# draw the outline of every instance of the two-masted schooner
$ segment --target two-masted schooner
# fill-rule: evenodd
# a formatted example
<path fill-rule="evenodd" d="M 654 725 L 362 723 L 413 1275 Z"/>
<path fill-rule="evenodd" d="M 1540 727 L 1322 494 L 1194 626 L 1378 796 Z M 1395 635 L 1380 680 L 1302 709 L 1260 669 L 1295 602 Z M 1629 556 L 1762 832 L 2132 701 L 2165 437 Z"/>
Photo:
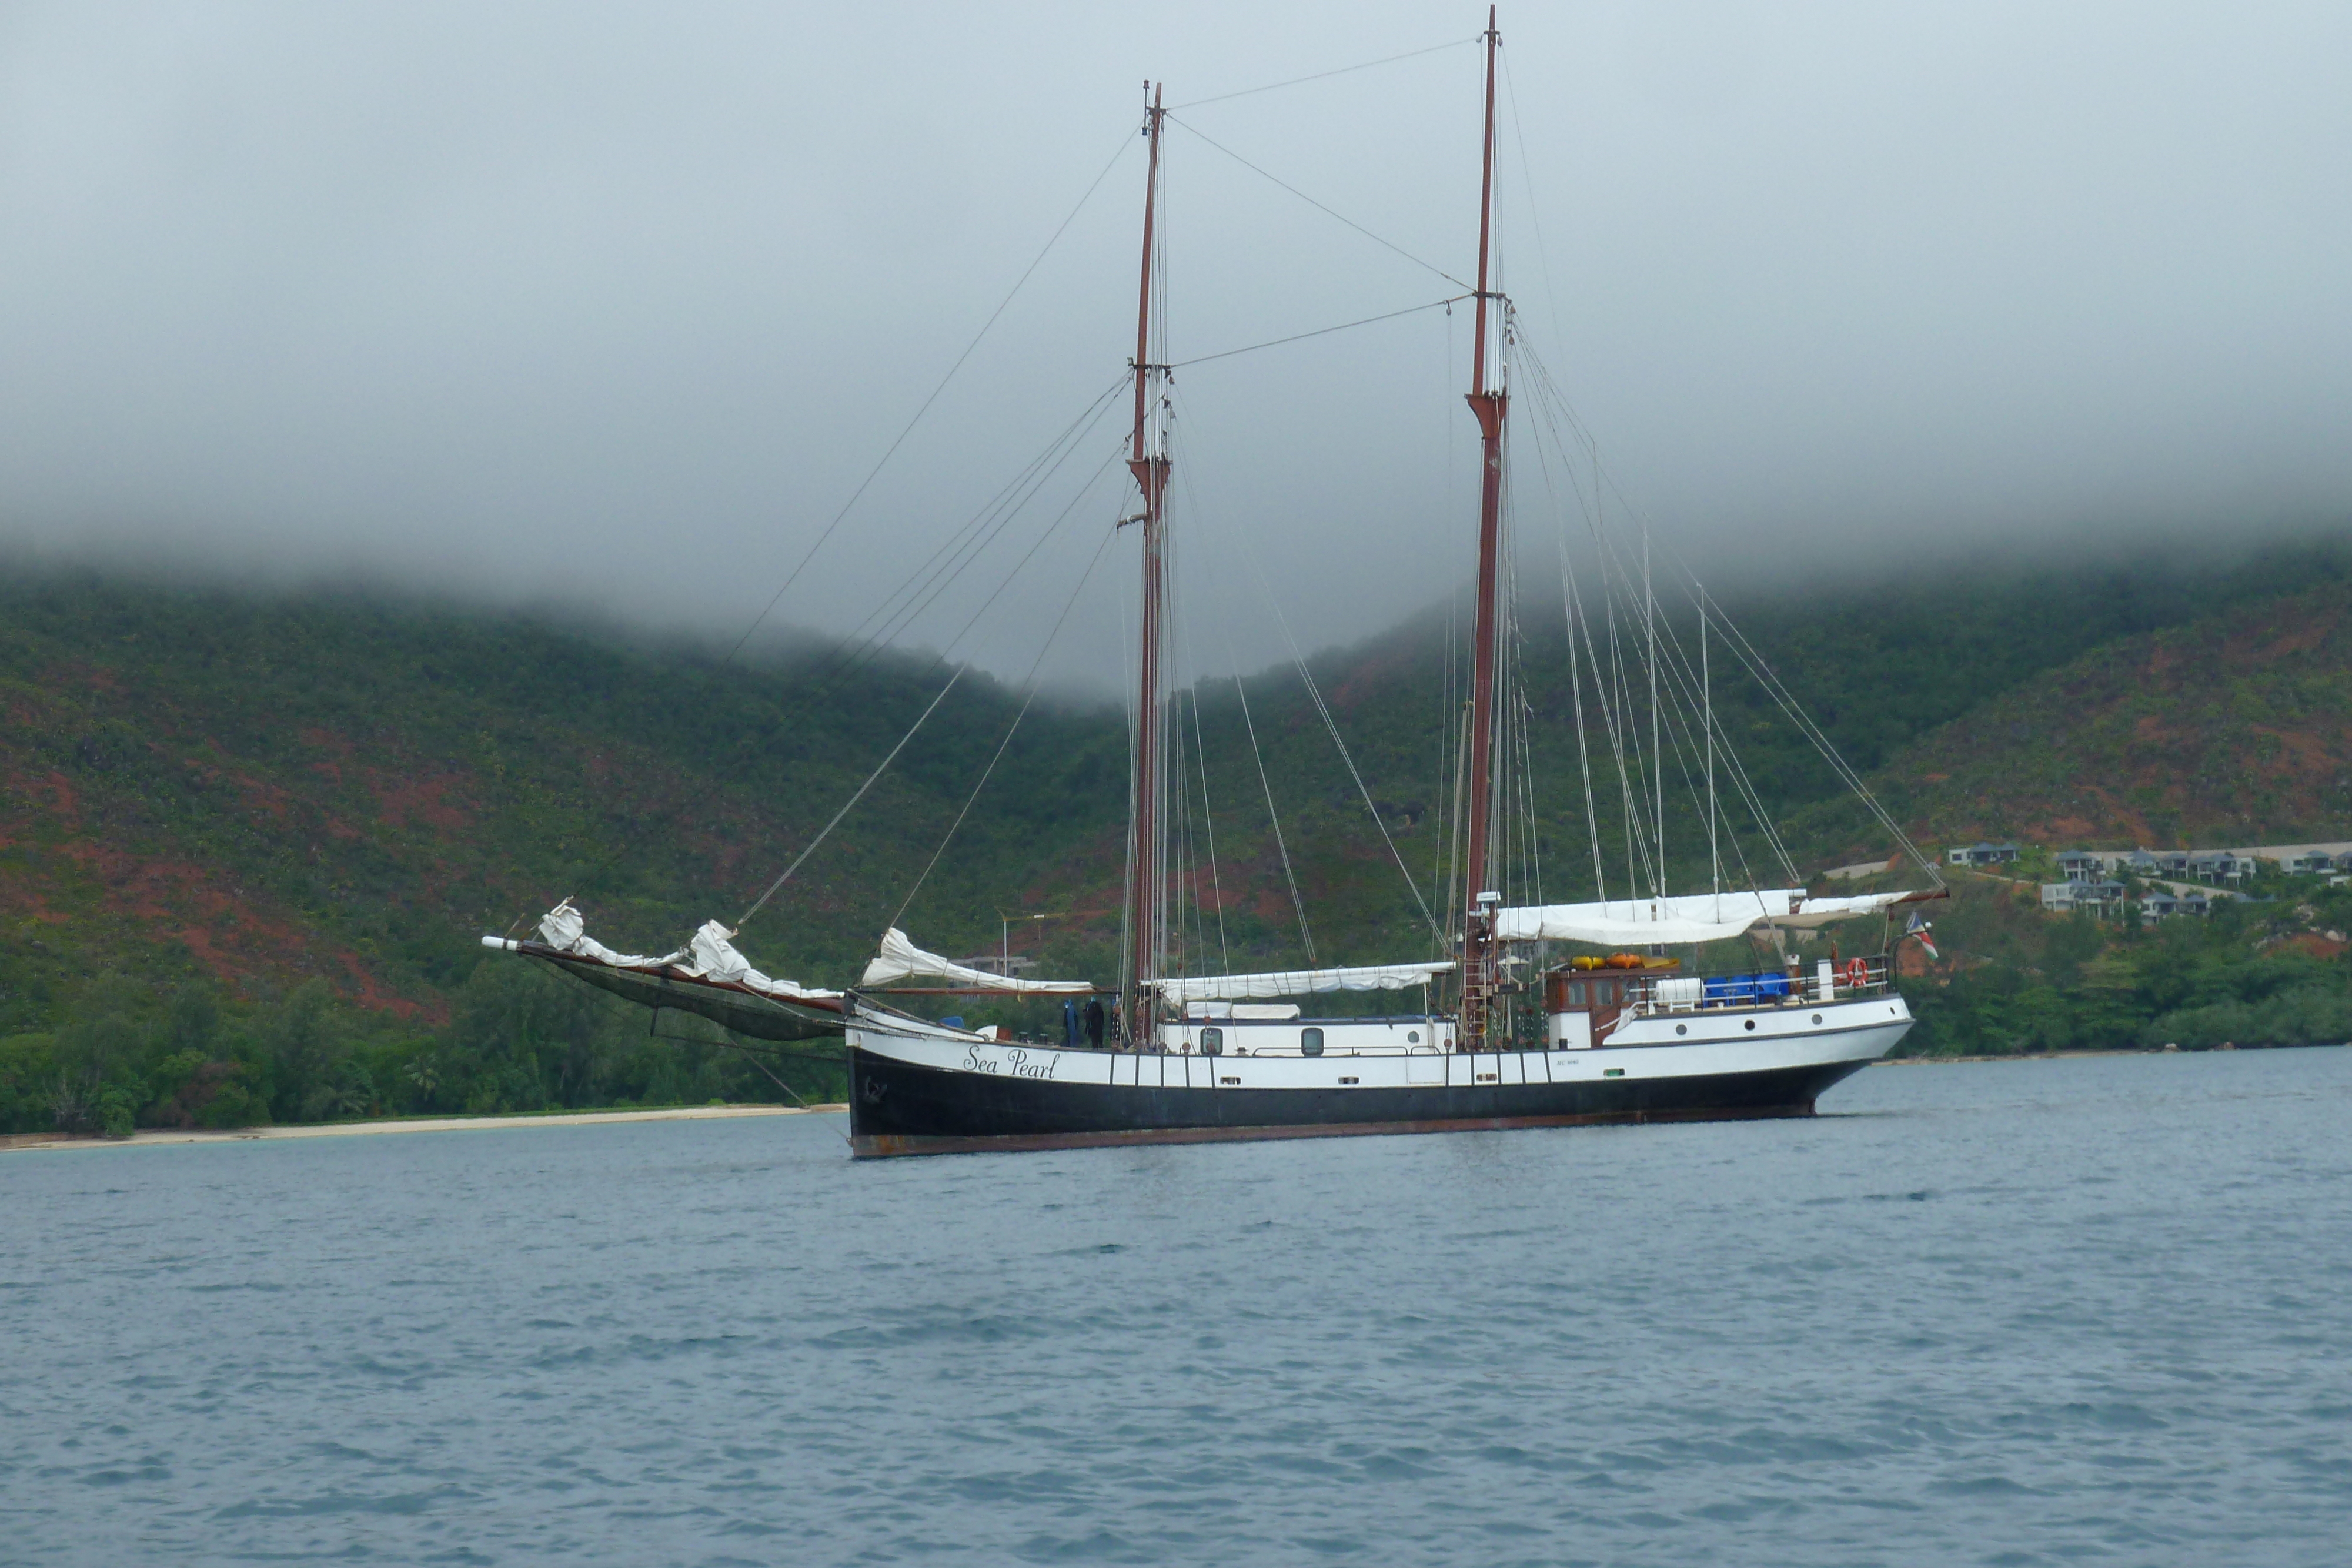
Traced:
<path fill-rule="evenodd" d="M 1509 373 L 1495 337 L 1506 299 L 1492 287 L 1497 33 L 1491 11 L 1486 30 L 1480 212 L 1469 392 L 1481 453 L 1472 657 L 1460 787 L 1463 831 L 1444 956 L 1391 964 L 1220 975 L 1184 974 L 1171 960 L 1167 618 L 1169 452 L 1161 363 L 1153 361 L 1163 109 L 1155 91 L 1143 123 L 1149 147 L 1128 465 L 1140 532 L 1139 685 L 1135 707 L 1121 972 L 1115 985 L 1018 978 L 927 954 L 894 927 L 855 988 L 816 991 L 754 971 L 715 921 L 676 954 L 617 955 L 594 944 L 568 904 L 550 915 L 535 942 L 485 937 L 646 1005 L 698 1012 L 741 1034 L 774 1041 L 845 1036 L 853 1148 L 858 1156 L 1810 1114 L 1822 1092 L 1894 1047 L 1913 1021 L 1894 984 L 1891 938 L 1871 956 L 1790 957 L 1738 974 L 1692 974 L 1664 953 L 1764 931 L 1785 936 L 1942 894 L 1940 879 L 1882 811 L 1880 818 L 1934 883 L 1927 890 L 1828 897 L 1790 885 L 1668 894 L 1659 850 L 1652 894 L 1573 904 L 1508 904 L 1488 878 L 1497 842 L 1498 663 L 1506 652 L 1498 605 Z M 917 1015 L 893 988 L 1018 996 L 1108 995 L 1114 1024 L 1099 1041 L 1029 1042 Z M 1412 994 L 1419 1009 L 1384 1016 L 1314 1017 L 1305 1009 L 1317 996 L 1369 990 Z M 1601 950 L 1537 969 L 1552 943 Z"/>

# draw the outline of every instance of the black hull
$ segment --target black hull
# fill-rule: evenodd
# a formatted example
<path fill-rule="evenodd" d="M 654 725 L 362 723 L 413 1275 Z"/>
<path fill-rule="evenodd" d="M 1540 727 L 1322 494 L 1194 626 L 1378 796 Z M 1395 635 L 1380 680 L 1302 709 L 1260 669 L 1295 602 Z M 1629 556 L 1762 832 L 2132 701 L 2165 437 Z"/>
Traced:
<path fill-rule="evenodd" d="M 850 1052 L 853 1153 L 861 1157 L 993 1151 L 1012 1152 L 1118 1145 L 1506 1129 L 1568 1125 L 1810 1116 L 1818 1095 L 1868 1063 L 1844 1061 L 1736 1074 L 1517 1085 L 1375 1087 L 1328 1090 L 1171 1088 L 1045 1082 L 921 1066 L 855 1048 Z"/>

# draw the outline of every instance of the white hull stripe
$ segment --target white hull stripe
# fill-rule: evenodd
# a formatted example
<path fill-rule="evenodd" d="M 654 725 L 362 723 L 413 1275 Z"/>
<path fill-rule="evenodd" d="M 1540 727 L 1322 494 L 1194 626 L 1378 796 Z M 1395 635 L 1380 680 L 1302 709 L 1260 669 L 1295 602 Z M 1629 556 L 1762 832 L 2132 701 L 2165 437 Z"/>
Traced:
<path fill-rule="evenodd" d="M 1821 1026 L 1811 1025 L 1811 1011 L 1795 1014 L 1805 1027 L 1657 1045 L 1622 1043 L 1589 1050 L 1305 1057 L 1152 1054 L 1067 1050 L 1053 1046 L 983 1041 L 904 1032 L 872 1016 L 856 1016 L 847 1028 L 847 1043 L 876 1055 L 940 1071 L 1114 1087 L 1337 1091 L 1351 1088 L 1465 1087 L 1733 1075 L 1878 1059 L 1906 1033 L 1914 1020 L 1899 1002 L 1874 1001 L 1824 1005 Z M 1690 1019 L 1642 1019 L 1651 1028 Z"/>

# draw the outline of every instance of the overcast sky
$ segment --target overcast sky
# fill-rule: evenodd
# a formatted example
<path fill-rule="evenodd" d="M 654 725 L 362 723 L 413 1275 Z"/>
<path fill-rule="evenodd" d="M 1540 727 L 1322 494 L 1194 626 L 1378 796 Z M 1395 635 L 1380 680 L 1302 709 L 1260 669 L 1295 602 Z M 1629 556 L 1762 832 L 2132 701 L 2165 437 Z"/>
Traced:
<path fill-rule="evenodd" d="M 1444 298 L 1474 267 L 1480 6 L 1464 4 L 1051 5 L 14 4 L 0 8 L 0 539 L 47 553 L 303 577 L 366 574 L 505 600 L 572 601 L 730 639 L 756 616 L 1108 163 L 1096 193 L 775 612 L 780 622 L 847 632 L 1115 382 L 1132 347 L 1143 78 L 1179 105 L 1456 39 L 1460 46 L 1309 84 L 1181 109 L 1169 140 L 1170 353 L 1177 361 Z M 1500 244 L 1530 349 L 1566 392 L 1625 497 L 1719 580 L 1824 559 L 1877 561 L 1984 540 L 2087 541 L 2352 517 L 2352 5 L 1690 3 L 1507 5 Z M 1466 569 L 1473 510 L 1466 314 L 1437 311 L 1181 371 L 1179 528 L 1190 660 L 1256 664 L 1283 651 L 1261 581 L 1304 646 L 1354 641 L 1426 604 Z M 980 616 L 961 651 L 1019 675 L 1122 508 L 1112 408 L 982 555 L 899 636 L 937 647 Z M 1047 668 L 1058 678 L 1117 682 L 1133 538 L 1114 538 Z M 1516 452 L 1524 535 L 1549 549 L 1525 419 Z M 1213 141 L 1375 233 L 1391 250 L 1270 183 Z"/>

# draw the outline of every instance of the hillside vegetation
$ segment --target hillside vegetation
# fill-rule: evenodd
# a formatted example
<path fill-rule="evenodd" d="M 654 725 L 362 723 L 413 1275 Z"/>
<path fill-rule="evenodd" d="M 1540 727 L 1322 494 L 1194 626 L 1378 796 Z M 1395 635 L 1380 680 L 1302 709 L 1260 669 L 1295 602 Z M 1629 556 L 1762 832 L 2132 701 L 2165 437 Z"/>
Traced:
<path fill-rule="evenodd" d="M 1891 792 L 1923 831 L 1947 838 L 2002 837 L 2053 843 L 2212 846 L 2337 840 L 2352 826 L 2352 590 L 2340 580 L 2124 641 L 2030 680 L 1905 749 L 1887 768 Z"/>
<path fill-rule="evenodd" d="M 646 1016 L 483 953 L 477 942 L 572 894 L 614 946 L 664 950 L 707 917 L 732 920 L 813 837 L 936 695 L 950 672 L 903 658 L 856 664 L 825 648 L 742 668 L 698 648 L 562 628 L 536 619 L 346 596 L 259 597 L 20 573 L 0 602 L 0 1127 L 182 1122 L 775 1096 L 768 1071 L 822 1093 L 829 1069 L 649 1039 Z M 2149 560 L 2056 583 L 2031 571 L 1945 586 L 1759 599 L 1734 612 L 1850 759 L 1874 767 L 1906 816 L 1929 831 L 2157 831 L 2228 817 L 2242 838 L 2342 820 L 2347 702 L 2341 555 L 2311 549 L 2219 572 Z M 1057 915 L 1014 928 L 1013 944 L 1059 973 L 1108 976 L 1115 951 L 1127 741 L 1117 708 L 1034 706 L 911 905 L 904 904 L 1021 706 L 1016 695 L 968 673 L 888 773 L 741 938 L 763 968 L 817 983 L 848 979 L 893 917 L 930 946 L 961 953 L 995 947 L 999 911 Z M 1444 640 L 1428 622 L 1309 663 L 1420 900 L 1415 900 L 1294 669 L 1246 683 L 1263 783 L 1232 682 L 1196 694 L 1217 869 L 1195 856 L 1194 967 L 1295 964 L 1306 946 L 1264 800 L 1272 792 L 1318 958 L 1339 963 L 1424 952 L 1446 820 L 1450 688 Z M 1510 874 L 1512 897 L 1591 895 L 1562 643 L 1529 605 L 1525 664 L 1538 838 Z M 1717 697 L 1806 873 L 1887 847 L 1840 803 L 1830 771 L 1752 687 L 1722 678 Z M 1677 865 L 1703 876 L 1696 817 L 1669 806 Z M 2039 961 L 2014 954 L 1984 962 L 2026 977 Z M 2316 585 L 2282 601 L 2264 594 L 2280 580 Z"/>

